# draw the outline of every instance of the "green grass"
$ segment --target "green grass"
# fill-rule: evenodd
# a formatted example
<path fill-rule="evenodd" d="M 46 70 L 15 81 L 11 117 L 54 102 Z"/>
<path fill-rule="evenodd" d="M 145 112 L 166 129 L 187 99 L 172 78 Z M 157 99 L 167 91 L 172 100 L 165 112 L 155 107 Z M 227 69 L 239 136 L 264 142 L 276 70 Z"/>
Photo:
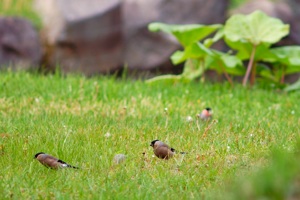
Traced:
<path fill-rule="evenodd" d="M 233 200 L 246 199 L 300 199 L 300 165 L 299 161 L 300 155 L 300 143 L 298 142 L 293 152 L 287 152 L 282 150 L 274 149 L 268 166 L 248 176 L 244 176 L 239 178 L 234 185 L 230 187 L 229 192 L 225 193 L 226 198 L 224 198 L 224 194 L 221 199 L 229 199 Z"/>
<path fill-rule="evenodd" d="M 0 199 L 7 199 L 143 199 L 191 199 L 208 198 L 222 192 L 222 188 L 231 183 L 232 177 L 248 174 L 252 170 L 267 164 L 271 148 L 275 147 L 288 151 L 292 151 L 295 140 L 299 134 L 299 122 L 300 114 L 299 93 L 286 94 L 257 88 L 245 89 L 238 85 L 232 89 L 226 84 L 204 84 L 197 83 L 172 85 L 168 84 L 148 85 L 141 81 L 134 81 L 109 77 L 95 77 L 90 79 L 73 75 L 63 77 L 56 75 L 43 76 L 38 74 L 22 72 L 1 72 L 0 78 Z M 189 152 L 180 163 L 180 156 L 168 161 L 160 160 L 154 156 L 149 143 L 155 138 L 166 142 L 176 150 Z M 32 157 L 40 150 L 55 156 L 73 165 L 80 166 L 80 170 L 69 169 L 56 171 L 45 168 Z M 215 123 L 204 136 L 205 129 L 209 124 L 192 122 L 186 123 L 186 116 L 193 117 L 206 106 L 213 107 Z M 121 165 L 114 165 L 112 159 L 117 152 L 127 154 L 127 160 Z M 163 111 L 168 107 L 168 115 Z M 110 137 L 105 136 L 110 133 Z"/>

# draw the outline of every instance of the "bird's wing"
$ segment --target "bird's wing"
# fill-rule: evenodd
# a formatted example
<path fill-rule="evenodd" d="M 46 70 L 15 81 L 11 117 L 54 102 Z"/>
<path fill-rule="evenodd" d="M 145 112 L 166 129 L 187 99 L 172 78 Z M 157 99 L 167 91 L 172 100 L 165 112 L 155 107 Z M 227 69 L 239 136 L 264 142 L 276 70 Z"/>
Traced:
<path fill-rule="evenodd" d="M 79 168 L 71 165 L 59 159 L 57 162 L 61 164 L 62 167 L 66 167 L 70 168 L 79 169 Z"/>
<path fill-rule="evenodd" d="M 170 148 L 167 144 L 163 143 L 159 146 L 165 148 L 166 148 L 172 152 L 175 152 L 175 149 L 174 148 Z"/>
<path fill-rule="evenodd" d="M 41 161 L 48 162 L 57 162 L 58 159 L 50 155 L 45 154 L 44 158 L 43 156 L 41 160 Z"/>
<path fill-rule="evenodd" d="M 59 160 L 56 161 L 62 164 L 67 164 L 67 163 L 59 159 Z"/>
<path fill-rule="evenodd" d="M 63 161 L 59 159 L 59 160 L 56 161 L 60 164 L 61 167 L 65 168 L 66 167 L 70 167 L 70 168 L 74 167 L 70 165 Z"/>
<path fill-rule="evenodd" d="M 162 142 L 160 146 L 163 147 L 170 148 L 168 145 Z"/>
<path fill-rule="evenodd" d="M 58 159 L 50 155 L 44 154 L 46 155 L 42 155 L 41 157 L 38 157 L 38 159 L 41 163 L 47 167 L 54 168 L 58 167 L 57 166 L 57 163 Z"/>

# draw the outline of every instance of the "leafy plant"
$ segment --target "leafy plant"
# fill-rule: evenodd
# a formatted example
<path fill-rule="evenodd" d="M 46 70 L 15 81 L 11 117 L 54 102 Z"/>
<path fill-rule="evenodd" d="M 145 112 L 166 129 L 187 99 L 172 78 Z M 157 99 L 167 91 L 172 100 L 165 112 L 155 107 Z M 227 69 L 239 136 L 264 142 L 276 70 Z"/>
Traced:
<path fill-rule="evenodd" d="M 237 14 L 228 19 L 225 25 L 224 30 L 225 40 L 228 45 L 233 49 L 239 51 L 237 55 L 241 60 L 250 59 L 247 67 L 247 71 L 244 77 L 243 82 L 244 87 L 247 82 L 249 76 L 252 71 L 251 82 L 253 86 L 256 73 L 255 65 L 258 61 L 262 60 L 264 55 L 269 53 L 269 47 L 273 44 L 279 41 L 282 37 L 286 36 L 289 32 L 289 25 L 285 25 L 278 19 L 272 18 L 260 11 L 256 11 L 249 15 L 245 15 Z"/>
<path fill-rule="evenodd" d="M 285 90 L 286 91 L 288 92 L 300 90 L 300 78 L 298 81 L 291 85 L 286 87 Z"/>
<path fill-rule="evenodd" d="M 174 52 L 170 57 L 173 64 L 176 65 L 184 62 L 184 69 L 182 74 L 178 75 L 167 75 L 148 80 L 149 83 L 166 79 L 173 81 L 190 81 L 202 76 L 205 71 L 209 69 L 215 71 L 219 74 L 224 74 L 228 81 L 232 84 L 231 76 L 240 76 L 244 75 L 243 81 L 243 85 L 246 85 L 251 74 L 250 82 L 252 86 L 255 82 L 255 78 L 257 74 L 262 78 L 273 82 L 284 83 L 284 76 L 287 74 L 295 73 L 300 71 L 300 46 L 294 46 L 271 48 L 271 45 L 279 41 L 289 33 L 289 26 L 278 19 L 270 17 L 260 11 L 256 11 L 248 15 L 244 15 L 238 14 L 231 17 L 226 21 L 225 25 L 218 24 L 208 25 L 192 24 L 194 25 L 172 25 L 160 23 L 153 23 L 149 24 L 149 31 L 162 31 L 174 35 L 177 39 L 184 49 Z M 224 39 L 225 43 L 237 54 L 226 53 L 210 48 L 210 46 L 221 39 Z M 242 61 L 248 63 L 247 69 L 244 67 Z M 262 64 L 262 62 L 271 64 L 271 68 L 266 65 Z"/>
<path fill-rule="evenodd" d="M 205 56 L 212 55 L 211 51 L 199 42 L 214 32 L 220 29 L 223 26 L 218 24 L 210 25 L 190 24 L 192 25 L 172 25 L 161 23 L 151 23 L 149 26 L 149 30 L 154 31 L 162 31 L 174 35 L 179 42 L 184 48 L 184 50 L 175 52 L 171 55 L 171 59 L 172 63 L 176 65 L 185 62 L 184 70 L 181 75 L 166 75 L 154 78 L 149 80 L 148 82 L 152 82 L 164 80 L 176 81 L 180 80 L 183 81 L 190 81 L 202 75 L 205 70 Z M 212 43 L 215 41 L 212 39 L 206 43 Z M 213 39 L 218 40 L 218 37 Z"/>
<path fill-rule="evenodd" d="M 222 38 L 224 34 L 223 25 L 216 24 L 212 25 L 171 25 L 160 23 L 151 23 L 149 26 L 149 30 L 154 31 L 162 31 L 173 34 L 184 48 L 184 50 L 179 50 L 175 52 L 171 55 L 171 59 L 172 63 L 176 65 L 185 62 L 184 67 L 184 72 L 180 75 L 166 75 L 158 77 L 148 80 L 148 82 L 152 82 L 159 81 L 166 79 L 173 81 L 183 80 L 186 81 L 190 81 L 195 79 L 202 75 L 207 69 L 215 70 L 219 74 L 224 74 L 230 83 L 232 83 L 231 79 L 228 74 L 243 74 L 241 66 L 242 66 L 241 60 L 234 56 L 215 50 L 208 48 L 213 44 Z M 206 38 L 213 33 L 216 34 L 211 38 Z M 236 67 L 240 65 L 240 68 Z"/>

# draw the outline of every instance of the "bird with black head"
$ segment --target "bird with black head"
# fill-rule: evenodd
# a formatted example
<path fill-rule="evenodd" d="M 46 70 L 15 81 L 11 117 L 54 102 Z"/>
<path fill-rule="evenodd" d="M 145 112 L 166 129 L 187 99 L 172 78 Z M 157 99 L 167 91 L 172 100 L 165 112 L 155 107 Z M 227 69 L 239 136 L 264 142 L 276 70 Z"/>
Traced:
<path fill-rule="evenodd" d="M 40 163 L 49 168 L 54 169 L 67 168 L 71 168 L 80 169 L 77 167 L 73 167 L 75 166 L 70 165 L 63 161 L 50 155 L 44 153 L 44 152 L 40 152 L 36 154 L 35 154 L 34 158 L 38 160 Z"/>

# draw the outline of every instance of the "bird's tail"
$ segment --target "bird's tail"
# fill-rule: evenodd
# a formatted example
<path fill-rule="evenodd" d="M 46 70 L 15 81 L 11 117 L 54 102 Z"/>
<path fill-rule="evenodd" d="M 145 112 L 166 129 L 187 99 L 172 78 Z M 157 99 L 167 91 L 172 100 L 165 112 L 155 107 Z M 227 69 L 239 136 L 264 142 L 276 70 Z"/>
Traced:
<path fill-rule="evenodd" d="M 79 169 L 81 168 L 77 167 L 67 164 L 68 169 L 69 168 Z"/>
<path fill-rule="evenodd" d="M 179 152 L 173 148 L 171 148 L 171 151 L 177 153 L 183 154 L 187 154 L 187 152 Z"/>
<path fill-rule="evenodd" d="M 78 169 L 80 168 L 70 165 L 67 163 L 59 159 L 57 162 L 62 164 L 63 167 L 74 168 L 74 169 Z"/>

